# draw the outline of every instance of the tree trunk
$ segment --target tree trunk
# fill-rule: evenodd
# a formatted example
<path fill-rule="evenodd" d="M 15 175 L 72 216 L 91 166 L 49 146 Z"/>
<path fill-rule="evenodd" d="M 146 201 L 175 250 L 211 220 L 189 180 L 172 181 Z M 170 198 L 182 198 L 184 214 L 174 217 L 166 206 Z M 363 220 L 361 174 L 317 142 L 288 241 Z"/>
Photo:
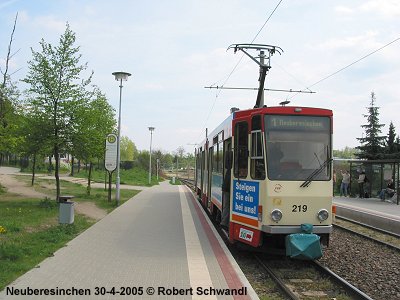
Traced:
<path fill-rule="evenodd" d="M 56 188 L 56 201 L 59 202 L 60 192 L 60 187 L 59 170 L 59 150 L 58 145 L 55 145 L 54 147 L 55 165 L 55 170 Z"/>
<path fill-rule="evenodd" d="M 76 172 L 80 173 L 81 164 L 81 160 L 79 158 L 78 161 L 78 171 Z"/>
<path fill-rule="evenodd" d="M 35 179 L 35 175 L 36 159 L 36 151 L 33 155 L 33 159 L 32 172 L 32 177 L 31 184 L 33 187 Z"/>
<path fill-rule="evenodd" d="M 74 156 L 72 156 L 71 161 L 71 171 L 70 176 L 74 176 Z"/>
<path fill-rule="evenodd" d="M 50 154 L 49 159 L 49 166 L 48 171 L 51 175 L 53 168 L 52 161 L 52 157 Z"/>
<path fill-rule="evenodd" d="M 90 162 L 89 165 L 88 180 L 87 191 L 87 195 L 90 195 L 91 189 L 91 178 L 92 166 L 92 162 Z"/>

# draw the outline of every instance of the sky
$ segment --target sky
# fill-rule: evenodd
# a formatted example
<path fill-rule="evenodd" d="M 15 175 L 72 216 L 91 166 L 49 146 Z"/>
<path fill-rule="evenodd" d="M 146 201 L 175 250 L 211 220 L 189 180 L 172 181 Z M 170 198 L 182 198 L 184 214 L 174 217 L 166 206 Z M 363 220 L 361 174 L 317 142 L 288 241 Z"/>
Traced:
<path fill-rule="evenodd" d="M 274 92 L 265 92 L 265 105 L 274 106 L 288 99 L 291 105 L 332 109 L 334 116 L 333 149 L 359 146 L 357 138 L 363 136 L 362 124 L 366 124 L 365 114 L 369 105 L 371 92 L 375 92 L 381 124 L 386 124 L 381 133 L 387 135 L 390 121 L 400 134 L 400 88 L 400 40 L 315 85 L 319 81 L 400 37 L 400 2 L 396 0 L 340 0 L 332 1 L 310 0 L 284 0 L 277 6 L 280 0 L 188 0 L 152 1 L 122 0 L 118 1 L 94 0 L 0 0 L 0 65 L 3 69 L 16 12 L 18 17 L 12 50 L 14 54 L 10 66 L 10 74 L 21 90 L 26 88 L 20 80 L 26 76 L 32 49 L 39 51 L 39 42 L 43 39 L 48 43 L 57 44 L 68 23 L 77 36 L 76 45 L 80 46 L 81 62 L 88 62 L 88 72 L 94 70 L 93 83 L 100 87 L 118 114 L 119 86 L 112 73 L 116 71 L 130 72 L 132 76 L 122 86 L 121 134 L 130 138 L 140 150 L 148 150 L 150 146 L 150 126 L 155 127 L 152 140 L 152 148 L 174 153 L 179 146 L 192 154 L 196 145 L 205 137 L 205 127 L 211 131 L 228 116 L 231 106 L 243 109 L 253 108 L 258 91 L 240 90 L 220 90 L 203 88 L 212 85 L 235 87 L 258 87 L 258 65 L 247 57 L 227 49 L 230 44 L 253 43 L 280 46 L 284 52 L 280 55 L 276 53 L 271 59 L 271 69 L 267 76 L 265 87 L 273 89 L 312 90 L 314 94 Z"/>

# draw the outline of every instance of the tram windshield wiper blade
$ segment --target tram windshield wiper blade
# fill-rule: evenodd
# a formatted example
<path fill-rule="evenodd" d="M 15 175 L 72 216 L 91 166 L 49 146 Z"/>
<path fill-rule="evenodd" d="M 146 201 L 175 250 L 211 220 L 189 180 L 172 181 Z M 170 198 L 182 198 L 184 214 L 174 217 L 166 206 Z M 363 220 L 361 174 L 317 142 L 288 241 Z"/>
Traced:
<path fill-rule="evenodd" d="M 317 169 L 312 172 L 309 176 L 300 186 L 301 187 L 308 187 L 311 183 L 314 178 L 319 174 L 320 174 L 323 169 L 334 159 L 331 158 L 329 159 L 328 159 Z"/>

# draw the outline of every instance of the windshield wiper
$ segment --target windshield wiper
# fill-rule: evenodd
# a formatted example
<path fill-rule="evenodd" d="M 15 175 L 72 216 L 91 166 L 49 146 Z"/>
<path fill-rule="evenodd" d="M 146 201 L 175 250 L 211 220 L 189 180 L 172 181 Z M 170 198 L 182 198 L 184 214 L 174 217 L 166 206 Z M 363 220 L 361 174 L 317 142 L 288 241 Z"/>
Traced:
<path fill-rule="evenodd" d="M 319 174 L 320 174 L 323 169 L 334 159 L 332 158 L 328 159 L 318 168 L 319 169 L 314 170 L 300 186 L 301 187 L 308 187 L 311 183 L 314 178 Z"/>

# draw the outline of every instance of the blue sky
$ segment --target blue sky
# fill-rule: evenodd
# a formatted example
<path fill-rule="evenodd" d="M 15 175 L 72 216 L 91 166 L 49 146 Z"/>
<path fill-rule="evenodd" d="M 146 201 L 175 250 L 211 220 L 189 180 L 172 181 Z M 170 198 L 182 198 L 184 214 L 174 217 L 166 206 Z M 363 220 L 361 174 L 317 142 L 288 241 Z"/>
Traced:
<path fill-rule="evenodd" d="M 111 104 L 117 109 L 119 97 L 119 88 L 111 73 L 117 71 L 131 72 L 132 76 L 124 84 L 122 102 L 122 134 L 127 136 L 141 149 L 149 149 L 150 135 L 147 127 L 154 125 L 153 148 L 174 151 L 181 145 L 188 151 L 193 151 L 193 143 L 201 142 L 207 126 L 210 131 L 228 116 L 230 107 L 250 108 L 255 105 L 256 91 L 207 90 L 202 87 L 212 84 L 241 87 L 257 87 L 258 66 L 245 56 L 233 74 L 226 80 L 241 56 L 225 49 L 231 44 L 251 42 L 279 1 L 209 0 L 146 1 L 62 0 L 0 0 L 0 66 L 4 67 L 4 60 L 15 14 L 19 14 L 13 47 L 14 51 L 20 49 L 11 62 L 11 72 L 21 69 L 11 77 L 15 81 L 24 78 L 28 70 L 27 61 L 31 59 L 30 47 L 39 51 L 39 41 L 43 38 L 46 42 L 57 43 L 67 21 L 78 38 L 76 44 L 81 47 L 82 59 L 94 73 L 93 81 L 107 96 Z M 267 77 L 266 87 L 278 89 L 303 89 L 369 53 L 400 37 L 400 2 L 395 0 L 333 1 L 307 0 L 284 0 L 254 42 L 280 46 L 285 53 L 272 56 L 272 68 Z M 362 136 L 362 125 L 367 120 L 363 117 L 369 104 L 371 91 L 375 91 L 380 112 L 380 122 L 386 124 L 382 132 L 386 135 L 391 120 L 400 133 L 400 91 L 397 87 L 400 77 L 400 40 L 386 48 L 313 87 L 314 94 L 266 93 L 266 104 L 271 107 L 289 98 L 292 105 L 328 108 L 334 110 L 334 149 L 358 146 L 356 138 Z"/>

